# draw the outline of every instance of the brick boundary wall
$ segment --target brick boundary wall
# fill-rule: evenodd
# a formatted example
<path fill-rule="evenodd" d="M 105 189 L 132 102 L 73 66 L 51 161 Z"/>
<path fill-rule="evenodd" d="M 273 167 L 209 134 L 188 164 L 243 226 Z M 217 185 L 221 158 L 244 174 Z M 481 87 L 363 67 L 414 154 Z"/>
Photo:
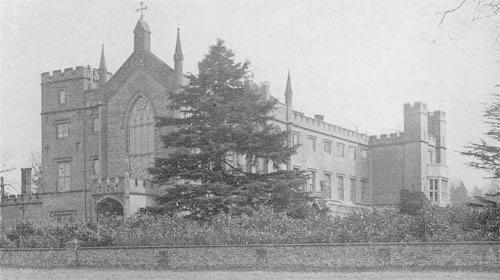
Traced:
<path fill-rule="evenodd" d="M 322 244 L 249 245 L 213 246 L 145 246 L 123 247 L 92 247 L 73 249 L 0 249 L 0 266 L 9 267 L 61 268 L 78 266 L 93 268 L 116 268 L 178 270 L 269 270 L 334 271 L 399 269 L 408 270 L 430 269 L 435 270 L 463 270 L 500 271 L 500 242 L 458 242 L 453 243 L 398 243 Z"/>

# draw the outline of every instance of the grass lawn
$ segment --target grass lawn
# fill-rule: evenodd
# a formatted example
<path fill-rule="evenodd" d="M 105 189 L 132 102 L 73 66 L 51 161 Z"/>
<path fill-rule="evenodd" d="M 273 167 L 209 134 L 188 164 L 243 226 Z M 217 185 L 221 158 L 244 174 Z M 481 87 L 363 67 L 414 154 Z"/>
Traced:
<path fill-rule="evenodd" d="M 348 280 L 373 279 L 377 280 L 394 279 L 420 279 L 424 280 L 459 279 L 492 279 L 496 280 L 500 279 L 500 274 L 494 273 L 470 272 L 392 272 L 388 271 L 380 272 L 362 272 L 358 273 L 354 272 L 348 273 L 322 272 L 313 273 L 289 272 L 247 271 L 204 271 L 192 272 L 170 271 L 128 270 L 119 269 L 115 270 L 68 269 L 26 269 L 0 268 L 0 279 L 4 280 L 13 279 L 19 280 L 30 279 L 52 279 L 56 280 L 63 279 L 89 279 L 93 280 L 116 279 L 146 279 L 151 280 L 158 279 L 167 280 L 172 279 L 172 280 L 231 279 L 251 280 L 282 279 L 286 280 L 303 279 L 343 279 Z"/>

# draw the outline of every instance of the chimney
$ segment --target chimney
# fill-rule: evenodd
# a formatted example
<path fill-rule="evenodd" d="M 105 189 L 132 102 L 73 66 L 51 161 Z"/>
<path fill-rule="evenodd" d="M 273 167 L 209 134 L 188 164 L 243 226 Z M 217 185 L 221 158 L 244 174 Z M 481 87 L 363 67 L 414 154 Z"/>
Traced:
<path fill-rule="evenodd" d="M 270 83 L 268 82 L 265 82 L 261 83 L 261 96 L 263 100 L 269 100 L 270 94 Z"/>
<path fill-rule="evenodd" d="M 21 188 L 21 193 L 22 195 L 31 193 L 31 175 L 32 169 L 30 168 L 21 168 L 21 179 L 22 183 Z"/>
<path fill-rule="evenodd" d="M 316 119 L 323 122 L 324 120 L 324 115 L 319 114 L 315 114 L 315 119 Z"/>

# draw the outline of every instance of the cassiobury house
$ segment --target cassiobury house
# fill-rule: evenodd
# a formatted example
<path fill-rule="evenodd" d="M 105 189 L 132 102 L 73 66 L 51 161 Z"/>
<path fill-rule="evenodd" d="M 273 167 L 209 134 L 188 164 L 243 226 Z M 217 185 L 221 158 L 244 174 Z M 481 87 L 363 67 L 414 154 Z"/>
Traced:
<path fill-rule="evenodd" d="M 5 196 L 3 189 L 1 202 L 2 226 L 10 226 L 17 220 L 46 220 L 67 221 L 95 217 L 111 208 L 117 209 L 125 215 L 131 215 L 142 207 L 155 205 L 157 196 L 164 193 L 166 187 L 152 184 L 147 170 L 155 156 L 165 155 L 166 151 L 159 136 L 166 132 L 155 126 L 155 117 L 180 114 L 167 109 L 168 94 L 177 92 L 181 86 L 189 83 L 183 71 L 183 55 L 178 31 L 173 69 L 150 51 L 151 30 L 141 15 L 134 29 L 134 51 L 114 75 L 107 71 L 103 47 L 98 70 L 82 66 L 41 74 L 41 106 L 43 182 L 37 193 L 32 192 L 29 169 L 23 171 L 22 195 Z M 293 91 L 289 72 L 285 92 L 285 104 L 280 103 L 274 113 L 277 125 L 290 132 L 291 143 L 302 145 L 284 168 L 309 171 L 311 175 L 306 188 L 339 215 L 352 209 L 369 206 L 392 206 L 399 203 L 401 190 L 423 191 L 434 204 L 448 204 L 448 182 L 446 160 L 446 129 L 445 113 L 440 111 L 429 112 L 424 103 L 404 104 L 404 133 L 376 136 L 369 136 L 325 122 L 322 114 L 309 117 L 293 109 Z M 233 163 L 256 172 L 268 172 L 268 165 L 246 166 L 245 158 L 234 156 Z M 262 83 L 261 88 L 262 98 L 271 98 L 268 83 Z"/>

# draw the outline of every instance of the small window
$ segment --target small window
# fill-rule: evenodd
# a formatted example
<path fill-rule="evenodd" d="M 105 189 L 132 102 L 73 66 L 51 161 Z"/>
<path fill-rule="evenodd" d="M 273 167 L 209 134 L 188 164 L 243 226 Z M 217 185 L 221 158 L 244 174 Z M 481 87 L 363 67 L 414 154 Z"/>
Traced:
<path fill-rule="evenodd" d="M 338 177 L 337 175 L 338 187 L 338 199 L 340 200 L 344 200 L 344 177 L 339 175 Z"/>
<path fill-rule="evenodd" d="M 94 175 L 98 175 L 99 173 L 99 167 L 100 169 L 99 163 L 99 159 L 96 157 L 92 159 L 92 174 Z"/>
<path fill-rule="evenodd" d="M 58 92 L 58 103 L 61 104 L 65 104 L 66 102 L 66 91 L 67 90 L 63 89 Z"/>
<path fill-rule="evenodd" d="M 324 152 L 328 154 L 331 154 L 331 146 L 332 142 L 328 140 L 324 140 L 323 145 L 324 143 Z"/>
<path fill-rule="evenodd" d="M 430 164 L 431 162 L 431 164 L 435 162 L 434 159 L 434 154 L 432 150 L 429 150 L 428 153 L 428 159 Z"/>
<path fill-rule="evenodd" d="M 365 149 L 361 149 L 360 156 L 362 161 L 368 160 L 367 159 L 367 150 Z"/>
<path fill-rule="evenodd" d="M 337 143 L 337 153 L 339 157 L 344 158 L 345 156 L 345 144 L 341 143 Z"/>
<path fill-rule="evenodd" d="M 351 200 L 352 202 L 356 202 L 356 182 L 355 178 L 350 178 L 350 184 Z"/>
<path fill-rule="evenodd" d="M 349 149 L 349 156 L 350 160 L 351 160 L 355 161 L 356 159 L 356 147 L 352 146 L 350 146 Z"/>
<path fill-rule="evenodd" d="M 316 138 L 312 136 L 309 136 L 308 138 L 310 149 L 311 151 L 315 152 L 316 150 Z"/>
<path fill-rule="evenodd" d="M 57 191 L 59 192 L 68 191 L 70 188 L 70 162 L 58 162 L 57 165 L 58 170 L 57 171 Z"/>
<path fill-rule="evenodd" d="M 92 132 L 95 133 L 99 133 L 100 127 L 99 117 L 95 116 L 94 116 L 91 118 L 92 122 Z"/>
<path fill-rule="evenodd" d="M 300 143 L 300 134 L 297 132 L 292 132 L 292 146 L 299 145 Z"/>
<path fill-rule="evenodd" d="M 56 123 L 56 134 L 58 139 L 67 137 L 69 134 L 69 123 L 67 122 Z"/>

